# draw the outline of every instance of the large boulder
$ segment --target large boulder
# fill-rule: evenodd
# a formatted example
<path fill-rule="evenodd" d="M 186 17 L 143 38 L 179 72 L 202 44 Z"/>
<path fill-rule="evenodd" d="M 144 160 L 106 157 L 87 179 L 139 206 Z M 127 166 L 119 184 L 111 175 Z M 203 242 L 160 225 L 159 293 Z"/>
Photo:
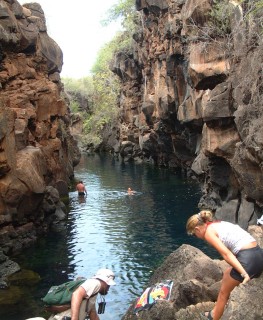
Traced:
<path fill-rule="evenodd" d="M 149 286 L 164 280 L 173 280 L 173 285 L 170 300 L 168 301 L 159 301 L 149 310 L 139 312 L 137 317 L 133 312 L 135 304 L 131 305 L 127 314 L 121 319 L 124 320 L 130 319 L 157 320 L 174 320 L 176 312 L 190 305 L 208 301 L 214 302 L 216 299 L 222 277 L 223 272 L 226 267 L 225 262 L 214 261 L 198 249 L 187 245 L 183 245 L 168 256 L 164 262 L 154 273 L 150 280 Z"/>
<path fill-rule="evenodd" d="M 261 307 L 262 301 L 263 279 L 262 275 L 259 279 L 253 279 L 248 283 L 235 288 L 231 294 L 229 302 L 221 319 L 224 320 L 242 320 L 247 319 L 245 320 L 263 319 L 263 311 Z"/>
<path fill-rule="evenodd" d="M 133 303 L 121 320 L 134 320 L 138 319 L 145 320 L 199 320 L 204 319 L 203 312 L 213 309 L 217 297 L 221 282 L 223 272 L 229 265 L 224 261 L 211 259 L 198 249 L 189 245 L 183 245 L 171 254 L 170 254 L 160 267 L 156 270 L 150 280 L 148 287 L 164 280 L 173 280 L 174 283 L 169 301 L 157 301 L 150 309 L 138 312 L 137 315 L 133 312 L 136 302 Z M 254 279 L 245 285 L 241 285 L 235 288 L 231 294 L 229 302 L 223 315 L 222 320 L 233 319 L 237 320 L 248 319 L 248 320 L 259 319 L 263 318 L 263 310 L 259 307 L 262 301 L 261 293 L 263 288 L 263 275 L 258 279 Z"/>

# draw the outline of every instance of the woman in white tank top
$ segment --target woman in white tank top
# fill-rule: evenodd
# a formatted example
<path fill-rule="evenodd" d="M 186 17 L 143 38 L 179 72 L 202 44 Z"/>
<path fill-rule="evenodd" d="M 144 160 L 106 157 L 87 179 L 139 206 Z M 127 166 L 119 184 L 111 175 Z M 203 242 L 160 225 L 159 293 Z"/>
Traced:
<path fill-rule="evenodd" d="M 259 277 L 263 270 L 263 250 L 258 246 L 256 241 L 248 232 L 244 230 L 238 225 L 223 221 L 213 221 L 212 216 L 212 211 L 203 211 L 194 215 L 188 219 L 186 226 L 187 234 L 195 236 L 206 241 L 215 248 L 229 265 L 231 265 L 224 273 L 218 297 L 214 309 L 204 315 L 211 320 L 219 320 L 223 313 L 231 292 L 233 289 L 241 283 L 245 283 L 254 278 Z"/>

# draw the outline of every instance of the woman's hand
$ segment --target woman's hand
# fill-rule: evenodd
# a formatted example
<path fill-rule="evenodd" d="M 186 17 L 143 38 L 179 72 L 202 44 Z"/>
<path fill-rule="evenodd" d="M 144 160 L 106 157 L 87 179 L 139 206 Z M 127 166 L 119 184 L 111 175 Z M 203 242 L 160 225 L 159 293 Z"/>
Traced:
<path fill-rule="evenodd" d="M 246 282 L 250 281 L 250 278 L 248 274 L 246 273 L 242 275 L 244 276 L 243 277 L 244 279 L 242 283 L 243 284 L 248 283 Z"/>

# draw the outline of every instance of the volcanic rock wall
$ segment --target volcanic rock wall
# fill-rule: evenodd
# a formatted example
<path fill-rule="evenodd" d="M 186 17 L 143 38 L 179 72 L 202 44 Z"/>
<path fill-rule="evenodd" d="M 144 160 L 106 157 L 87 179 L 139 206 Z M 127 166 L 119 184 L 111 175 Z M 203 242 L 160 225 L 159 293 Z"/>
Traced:
<path fill-rule="evenodd" d="M 190 175 L 194 174 L 203 184 L 203 196 L 198 206 L 215 210 L 217 217 L 238 223 L 245 228 L 250 224 L 256 224 L 256 218 L 263 214 L 263 176 L 262 172 L 263 148 L 262 67 L 263 53 L 262 39 L 256 20 L 262 12 L 254 16 L 246 14 L 246 9 L 251 1 L 245 1 L 243 9 L 236 1 L 230 1 L 231 11 L 229 26 L 224 35 L 209 25 L 208 18 L 214 1 L 204 0 L 136 0 L 136 7 L 141 16 L 142 26 L 134 36 L 134 49 L 132 54 L 118 53 L 111 68 L 122 80 L 122 89 L 120 101 L 122 122 L 120 145 L 115 150 L 127 161 L 131 159 L 140 159 L 151 161 L 161 166 L 184 168 Z M 228 22 L 227 16 L 224 21 L 225 26 Z"/>
<path fill-rule="evenodd" d="M 27 4 L 22 7 L 16 0 L 0 0 L 0 245 L 6 252 L 20 248 L 36 238 L 36 229 L 45 229 L 52 220 L 49 216 L 56 212 L 58 216 L 63 216 L 62 204 L 59 196 L 68 194 L 68 183 L 73 174 L 73 168 L 78 162 L 80 158 L 78 147 L 69 132 L 70 117 L 68 107 L 63 97 L 63 90 L 59 74 L 62 67 L 62 52 L 57 43 L 48 36 L 44 13 L 40 5 L 36 3 Z"/>

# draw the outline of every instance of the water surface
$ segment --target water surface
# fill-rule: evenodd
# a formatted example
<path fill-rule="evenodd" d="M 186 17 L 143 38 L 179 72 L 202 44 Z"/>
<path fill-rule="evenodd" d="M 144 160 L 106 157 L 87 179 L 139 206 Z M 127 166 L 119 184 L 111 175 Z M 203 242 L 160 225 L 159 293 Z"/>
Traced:
<path fill-rule="evenodd" d="M 50 232 L 48 237 L 40 240 L 36 245 L 19 255 L 16 259 L 24 268 L 33 270 L 40 275 L 41 281 L 36 285 L 31 287 L 22 303 L 17 303 L 17 309 L 11 308 L 6 308 L 2 316 L 0 310 L 0 320 L 23 320 L 28 317 L 39 316 L 46 316 L 42 309 L 41 297 L 45 294 L 50 286 L 72 279 L 79 275 L 87 277 L 91 276 L 100 268 L 110 268 L 115 272 L 117 285 L 112 287 L 107 297 L 106 313 L 99 318 L 103 320 L 119 320 L 127 310 L 131 302 L 141 294 L 152 273 L 164 260 L 170 253 L 185 243 L 194 245 L 213 257 L 214 252 L 200 240 L 187 236 L 185 229 L 185 224 L 188 217 L 197 211 L 197 206 L 200 196 L 199 186 L 166 169 L 159 169 L 149 165 L 124 164 L 109 157 L 97 155 L 83 155 L 80 163 L 75 170 L 75 180 L 82 180 L 86 186 L 88 193 L 87 198 L 78 198 L 76 191 L 72 190 L 69 196 L 69 216 L 64 228 L 59 232 Z M 132 195 L 127 194 L 128 186 L 136 192 Z"/>

